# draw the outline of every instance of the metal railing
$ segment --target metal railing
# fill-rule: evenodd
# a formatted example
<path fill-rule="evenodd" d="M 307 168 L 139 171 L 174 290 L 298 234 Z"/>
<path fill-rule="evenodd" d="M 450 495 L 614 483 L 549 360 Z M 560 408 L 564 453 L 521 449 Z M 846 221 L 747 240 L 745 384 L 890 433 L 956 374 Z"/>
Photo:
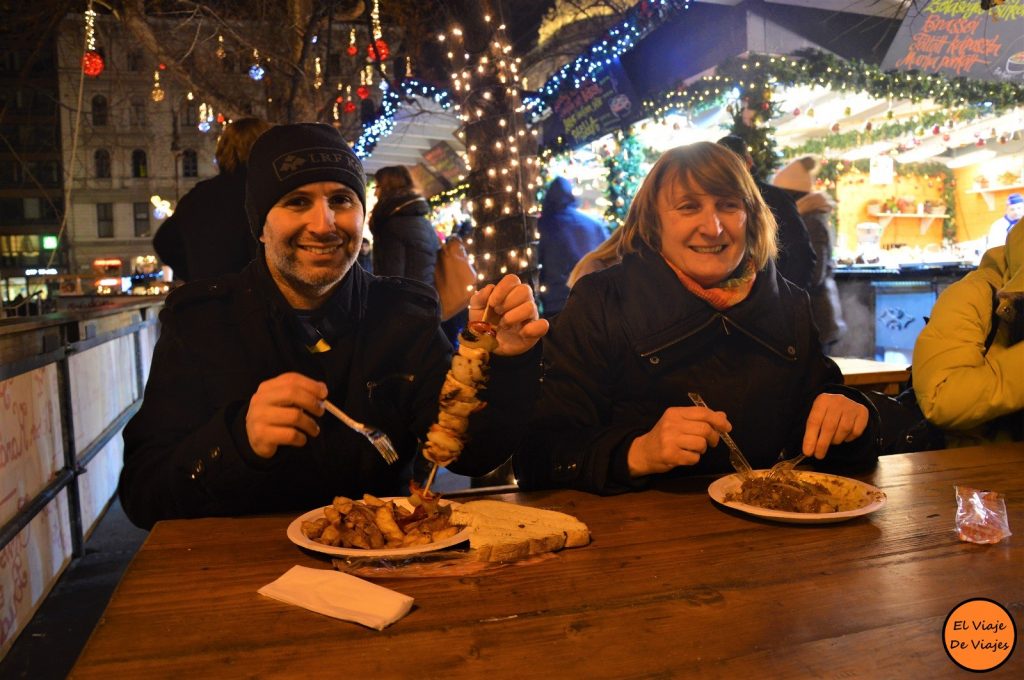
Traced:
<path fill-rule="evenodd" d="M 52 364 L 56 367 L 61 430 L 62 466 L 44 487 L 20 507 L 16 514 L 0 527 L 0 552 L 41 512 L 63 491 L 67 490 L 72 557 L 81 557 L 85 533 L 78 481 L 90 462 L 123 428 L 141 406 L 145 378 L 143 363 L 153 348 L 144 345 L 143 331 L 156 325 L 162 298 L 147 297 L 123 300 L 92 310 L 48 314 L 36 317 L 0 320 L 0 383 Z M 77 446 L 74 429 L 76 405 L 72 395 L 70 357 L 129 335 L 133 337 L 133 361 L 136 369 L 132 377 L 137 398 L 107 423 L 94 439 L 83 446 Z"/>

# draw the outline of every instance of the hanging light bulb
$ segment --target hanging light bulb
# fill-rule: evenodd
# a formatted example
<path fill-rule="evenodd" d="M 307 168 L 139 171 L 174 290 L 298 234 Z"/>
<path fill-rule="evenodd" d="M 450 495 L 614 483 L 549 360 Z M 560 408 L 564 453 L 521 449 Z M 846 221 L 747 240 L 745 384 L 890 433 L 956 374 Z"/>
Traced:
<path fill-rule="evenodd" d="M 226 58 L 226 51 L 224 45 L 224 40 L 223 35 L 218 35 L 218 45 L 215 51 L 215 55 L 218 59 L 222 60 Z"/>
<path fill-rule="evenodd" d="M 346 51 L 349 56 L 355 56 L 358 52 L 358 48 L 356 44 L 356 28 L 351 28 L 350 35 L 349 44 Z"/>
<path fill-rule="evenodd" d="M 253 53 L 254 64 L 249 69 L 248 74 L 251 79 L 257 81 L 261 80 L 264 77 L 265 71 L 261 65 L 258 50 L 254 48 Z"/>
<path fill-rule="evenodd" d="M 163 101 L 165 97 L 165 92 L 161 87 L 159 75 L 159 70 L 154 70 L 154 77 L 153 88 L 151 92 L 151 97 L 152 101 L 157 102 Z"/>
<path fill-rule="evenodd" d="M 215 116 L 212 107 L 204 102 L 199 104 L 199 121 L 197 126 L 200 131 L 206 133 L 211 129 L 211 123 L 215 120 Z"/>
<path fill-rule="evenodd" d="M 374 0 L 371 12 L 371 19 L 373 35 L 371 44 L 367 48 L 367 56 L 370 61 L 386 61 L 390 55 L 390 51 L 387 42 L 383 39 L 380 21 L 380 13 L 379 0 Z"/>
<path fill-rule="evenodd" d="M 92 2 L 90 0 L 85 15 L 85 51 L 82 57 L 81 64 L 84 74 L 90 77 L 98 77 L 104 69 L 105 65 L 102 55 L 96 50 L 95 29 L 95 22 L 96 14 L 92 7 Z"/>

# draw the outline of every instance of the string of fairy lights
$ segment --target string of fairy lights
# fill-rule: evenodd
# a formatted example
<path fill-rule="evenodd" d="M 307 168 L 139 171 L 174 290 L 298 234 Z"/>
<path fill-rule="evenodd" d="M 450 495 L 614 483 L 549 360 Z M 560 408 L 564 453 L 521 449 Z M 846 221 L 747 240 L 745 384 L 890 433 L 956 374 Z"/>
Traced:
<path fill-rule="evenodd" d="M 467 203 L 474 234 L 466 240 L 479 282 L 493 281 L 510 272 L 525 276 L 537 271 L 535 240 L 540 236 L 526 215 L 537 187 L 532 178 L 536 176 L 537 157 L 526 152 L 526 145 L 534 145 L 537 130 L 528 128 L 523 118 L 521 59 L 512 55 L 512 47 L 506 36 L 504 24 L 494 25 L 493 17 L 486 13 L 483 20 L 490 32 L 486 48 L 473 56 L 466 50 L 461 27 L 454 26 L 436 38 L 447 47 L 446 55 L 451 66 L 452 107 L 462 125 L 455 135 L 464 143 L 463 159 L 468 173 L 477 175 L 475 203 Z M 514 238 L 511 243 L 499 237 L 499 222 L 518 217 L 522 222 L 521 238 Z M 470 134 L 473 126 L 489 132 L 485 135 Z"/>
<path fill-rule="evenodd" d="M 891 104 L 880 121 L 867 120 L 860 129 L 843 129 L 838 122 L 831 124 L 829 135 L 786 151 L 787 156 L 815 153 L 897 139 L 906 140 L 892 147 L 890 153 L 899 153 L 921 143 L 928 133 L 948 141 L 961 129 L 978 119 L 986 118 L 1021 106 L 1024 101 L 1024 85 L 1007 82 L 982 81 L 931 74 L 881 71 L 878 67 L 855 60 L 846 60 L 818 50 L 806 49 L 789 56 L 754 54 L 725 60 L 712 75 L 706 75 L 688 86 L 667 92 L 655 99 L 644 100 L 642 106 L 650 117 L 660 119 L 671 113 L 686 112 L 694 114 L 730 101 L 739 101 L 748 93 L 758 91 L 767 99 L 761 105 L 770 105 L 773 90 L 798 86 L 818 87 L 842 93 L 861 93 Z M 894 120 L 892 103 L 900 100 L 918 103 L 929 100 L 944 108 L 941 112 L 919 114 L 902 121 Z M 992 136 L 1000 143 L 1006 143 L 1015 132 L 992 129 Z M 797 108 L 783 113 L 793 116 L 816 116 L 813 107 L 804 111 Z M 980 136 L 975 144 L 982 147 L 986 142 Z M 848 106 L 842 115 L 849 116 Z"/>
<path fill-rule="evenodd" d="M 355 97 L 366 100 L 376 86 L 381 94 L 378 115 L 363 122 L 360 135 L 353 147 L 358 156 L 366 159 L 380 141 L 395 130 L 395 119 L 405 97 L 429 97 L 443 109 L 454 109 L 462 126 L 457 136 L 465 143 L 467 126 L 490 123 L 495 131 L 484 150 L 472 141 L 465 145 L 464 158 L 469 174 L 478 167 L 488 181 L 474 183 L 487 189 L 470 208 L 475 229 L 471 250 L 482 282 L 502 274 L 531 269 L 536 250 L 529 238 L 513 246 L 497 244 L 497 223 L 504 217 L 527 214 L 539 187 L 533 180 L 541 163 L 566 149 L 566 139 L 547 140 L 539 158 L 525 152 L 527 137 L 537 138 L 529 123 L 536 123 L 561 93 L 599 77 L 602 70 L 631 50 L 666 18 L 690 8 L 691 0 L 653 0 L 637 4 L 620 23 L 612 27 L 584 53 L 551 76 L 538 91 L 525 98 L 519 58 L 512 56 L 504 25 L 494 26 L 487 48 L 472 56 L 465 50 L 461 28 L 453 27 L 436 38 L 448 47 L 447 55 L 452 68 L 450 89 L 436 87 L 413 79 L 408 59 L 404 78 L 398 78 L 398 66 L 386 63 L 391 55 L 380 24 L 379 0 L 373 0 L 370 31 L 364 30 L 366 64 L 358 68 L 359 83 L 336 81 L 318 54 L 310 62 L 312 88 L 328 93 L 327 116 L 340 125 L 343 116 L 358 111 Z M 726 60 L 711 75 L 642 102 L 643 116 L 658 119 L 679 111 L 691 115 L 759 91 L 771 106 L 773 90 L 799 84 L 826 87 L 839 92 L 863 92 L 879 99 L 920 101 L 929 99 L 948 108 L 948 118 L 937 112 L 909 120 L 868 122 L 861 130 L 841 130 L 834 126 L 825 138 L 806 144 L 831 148 L 842 148 L 870 140 L 903 136 L 921 138 L 927 130 L 944 139 L 971 119 L 1019 106 L 1024 102 L 1024 85 L 973 80 L 917 73 L 883 72 L 868 64 L 808 49 L 787 57 L 753 54 Z M 86 41 L 82 62 L 84 74 L 95 77 L 103 70 L 102 56 L 95 48 L 95 14 L 90 3 L 85 15 Z M 466 180 L 430 200 L 435 205 L 451 202 L 465 196 L 471 183 Z M 253 48 L 248 76 L 257 81 L 263 78 L 270 60 Z M 210 105 L 201 104 L 198 125 L 208 130 L 213 122 L 226 122 Z M 362 51 L 355 26 L 348 29 L 347 55 L 356 59 Z M 158 70 L 154 71 L 152 99 L 160 102 L 165 96 Z M 224 37 L 218 34 L 215 53 L 218 60 L 228 57 Z M 813 116 L 813 109 L 784 113 Z M 497 24 L 489 16 L 484 18 L 488 27 Z M 394 79 L 386 78 L 389 66 Z"/>

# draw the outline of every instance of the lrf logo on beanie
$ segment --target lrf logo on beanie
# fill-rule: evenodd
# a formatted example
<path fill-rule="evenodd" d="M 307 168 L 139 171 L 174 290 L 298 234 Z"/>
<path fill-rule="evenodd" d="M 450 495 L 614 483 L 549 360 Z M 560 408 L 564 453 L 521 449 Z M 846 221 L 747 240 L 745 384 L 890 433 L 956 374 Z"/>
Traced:
<path fill-rule="evenodd" d="M 351 153 L 344 153 L 331 148 L 319 147 L 313 147 L 287 153 L 277 158 L 273 164 L 275 173 L 279 181 L 287 181 L 298 173 L 318 171 L 322 169 L 336 169 L 339 165 L 356 175 L 362 174 L 363 168 Z"/>

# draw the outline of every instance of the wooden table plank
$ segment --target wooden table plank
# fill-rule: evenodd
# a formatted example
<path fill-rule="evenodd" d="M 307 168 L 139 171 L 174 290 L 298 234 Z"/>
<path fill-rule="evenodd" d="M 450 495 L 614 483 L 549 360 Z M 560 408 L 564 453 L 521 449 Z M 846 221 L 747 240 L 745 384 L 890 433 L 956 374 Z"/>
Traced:
<path fill-rule="evenodd" d="M 910 370 L 907 366 L 860 358 L 832 357 L 840 369 L 844 377 L 845 384 L 863 389 L 874 389 L 889 394 L 898 394 L 901 386 L 910 379 Z"/>
<path fill-rule="evenodd" d="M 1007 606 L 1019 623 L 1024 615 L 1024 552 L 1018 539 L 987 547 L 959 542 L 953 530 L 955 483 L 1005 492 L 1012 528 L 1024 525 L 1024 444 L 887 457 L 864 479 L 886 490 L 889 504 L 873 516 L 835 525 L 797 526 L 756 521 L 713 504 L 705 493 L 709 479 L 683 479 L 646 492 L 607 498 L 569 491 L 505 495 L 508 500 L 558 509 L 578 516 L 592 528 L 593 544 L 534 565 L 515 565 L 479 577 L 382 579 L 376 582 L 417 598 L 411 614 L 380 633 L 257 596 L 256 590 L 295 564 L 326 568 L 326 563 L 295 548 L 283 535 L 290 516 L 160 522 L 134 560 L 74 670 L 74 677 L 260 676 L 283 677 L 314 674 L 395 677 L 642 677 L 699 674 L 705 677 L 841 677 L 946 676 L 961 672 L 947 659 L 941 643 L 941 625 L 952 608 L 968 597 L 989 597 Z M 1020 651 L 992 677 L 1014 677 L 1024 670 Z"/>

